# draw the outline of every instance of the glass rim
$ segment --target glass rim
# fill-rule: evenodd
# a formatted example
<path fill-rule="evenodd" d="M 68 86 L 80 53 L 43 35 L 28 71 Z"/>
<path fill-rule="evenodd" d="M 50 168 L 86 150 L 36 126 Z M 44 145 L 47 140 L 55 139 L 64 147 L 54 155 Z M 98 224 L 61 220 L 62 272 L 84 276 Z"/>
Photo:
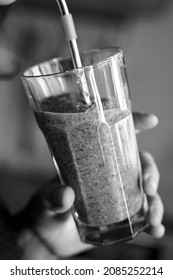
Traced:
<path fill-rule="evenodd" d="M 112 52 L 112 55 L 111 53 L 105 58 L 101 59 L 97 62 L 95 62 L 89 65 L 84 66 L 80 68 L 67 70 L 60 72 L 56 72 L 48 74 L 29 75 L 26 75 L 25 73 L 30 70 L 37 66 L 42 65 L 49 63 L 49 62 L 67 60 L 72 58 L 70 56 L 66 56 L 54 57 L 50 59 L 44 61 L 40 63 L 35 64 L 29 67 L 21 74 L 21 78 L 26 80 L 29 79 L 36 79 L 45 77 L 58 76 L 74 75 L 77 69 L 81 70 L 82 69 L 86 71 L 88 69 L 93 68 L 93 69 L 102 64 L 112 57 L 113 57 L 119 53 L 123 53 L 123 49 L 120 47 L 105 47 L 103 48 L 95 48 L 80 52 L 81 55 L 89 55 L 93 53 L 108 51 Z"/>

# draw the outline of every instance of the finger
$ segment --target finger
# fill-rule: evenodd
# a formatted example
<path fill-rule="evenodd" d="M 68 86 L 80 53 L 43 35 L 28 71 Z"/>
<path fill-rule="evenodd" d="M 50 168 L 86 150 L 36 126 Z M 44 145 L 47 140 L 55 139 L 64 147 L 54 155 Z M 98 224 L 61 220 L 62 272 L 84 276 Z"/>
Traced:
<path fill-rule="evenodd" d="M 140 156 L 142 169 L 143 183 L 143 187 L 146 194 L 152 196 L 156 194 L 157 193 L 160 177 L 159 171 L 157 166 L 153 157 L 150 153 L 143 151 L 141 153 L 140 151 Z"/>
<path fill-rule="evenodd" d="M 163 224 L 160 225 L 156 227 L 154 227 L 150 226 L 146 231 L 146 233 L 150 234 L 151 235 L 156 238 L 162 238 L 164 236 L 165 232 L 165 228 Z"/>
<path fill-rule="evenodd" d="M 45 211 L 48 213 L 56 214 L 60 213 L 64 213 L 68 211 L 72 207 L 74 200 L 75 197 L 74 192 L 72 188 L 68 186 L 62 186 L 56 178 L 55 180 L 54 180 L 50 183 L 46 184 L 42 190 L 41 191 L 41 199 L 45 207 Z"/>
<path fill-rule="evenodd" d="M 148 114 L 136 112 L 133 112 L 133 116 L 134 122 L 136 133 L 138 133 L 143 130 L 147 130 L 152 128 L 156 126 L 158 124 L 158 120 L 157 116 L 156 116 L 152 114 Z"/>
<path fill-rule="evenodd" d="M 149 208 L 148 209 L 147 220 L 150 226 L 155 227 L 159 227 L 161 225 L 163 217 L 164 211 L 164 207 L 161 199 L 158 193 L 157 195 L 153 196 L 149 196 L 148 199 L 148 204 Z"/>

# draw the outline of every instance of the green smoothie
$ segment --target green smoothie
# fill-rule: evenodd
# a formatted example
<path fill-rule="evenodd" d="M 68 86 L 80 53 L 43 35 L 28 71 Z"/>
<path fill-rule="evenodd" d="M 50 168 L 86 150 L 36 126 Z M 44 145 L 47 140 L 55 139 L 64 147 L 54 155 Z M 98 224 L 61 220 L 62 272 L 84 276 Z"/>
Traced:
<path fill-rule="evenodd" d="M 140 164 L 137 150 L 136 139 L 133 133 L 134 129 L 132 116 L 130 108 L 124 111 L 114 108 L 114 104 L 102 99 L 102 101 L 106 123 L 100 122 L 98 111 L 94 101 L 91 106 L 84 105 L 78 96 L 75 97 L 69 94 L 64 94 L 60 96 L 46 98 L 40 105 L 40 111 L 35 111 L 35 115 L 39 126 L 43 133 L 60 169 L 63 178 L 66 184 L 71 186 L 75 192 L 75 199 L 74 208 L 76 213 L 76 217 L 83 223 L 93 226 L 104 226 L 125 221 L 134 216 L 135 223 L 135 214 L 139 212 L 143 203 L 143 196 L 141 193 Z"/>

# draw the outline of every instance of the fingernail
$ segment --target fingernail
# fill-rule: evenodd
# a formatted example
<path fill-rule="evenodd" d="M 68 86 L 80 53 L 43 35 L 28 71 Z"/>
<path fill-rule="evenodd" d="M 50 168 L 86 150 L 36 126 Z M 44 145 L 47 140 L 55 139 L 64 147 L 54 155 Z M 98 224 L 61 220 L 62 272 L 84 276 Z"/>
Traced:
<path fill-rule="evenodd" d="M 155 187 L 156 184 L 154 178 L 153 177 L 149 177 L 147 181 L 148 181 L 148 182 L 151 187 Z"/>
<path fill-rule="evenodd" d="M 153 177 L 149 176 L 151 177 L 149 177 L 144 181 L 146 181 L 147 189 L 147 194 L 150 195 L 154 195 L 156 191 L 157 186 L 156 188 L 156 183 Z"/>
<path fill-rule="evenodd" d="M 157 116 L 153 114 L 150 114 L 150 115 L 152 118 L 153 125 L 154 123 L 155 125 L 158 124 L 159 120 Z"/>
<path fill-rule="evenodd" d="M 150 222 L 152 226 L 158 226 L 161 222 L 161 216 L 157 208 L 151 206 L 150 209 L 150 216 L 151 214 L 150 218 Z"/>

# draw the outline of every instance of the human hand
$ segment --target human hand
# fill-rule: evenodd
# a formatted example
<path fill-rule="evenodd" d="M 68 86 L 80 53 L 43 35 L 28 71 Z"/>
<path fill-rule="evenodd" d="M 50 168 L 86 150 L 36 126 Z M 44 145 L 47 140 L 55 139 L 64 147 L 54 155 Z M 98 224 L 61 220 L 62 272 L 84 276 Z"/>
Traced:
<path fill-rule="evenodd" d="M 70 210 L 73 204 L 75 198 L 74 191 L 69 187 L 60 185 L 57 178 L 43 187 L 38 194 L 34 197 L 26 210 L 23 214 L 23 220 L 27 220 L 27 225 L 34 230 L 30 231 L 27 230 L 23 231 L 20 237 L 20 243 L 24 249 L 24 253 L 23 258 L 34 259 L 66 258 L 93 247 L 92 245 L 85 244 L 80 241 L 79 235 Z M 159 195 L 158 194 L 159 173 L 153 157 L 148 152 L 140 152 L 141 163 L 143 174 L 143 181 L 144 191 L 147 197 L 149 206 L 148 209 L 147 219 L 149 224 L 149 228 L 147 228 L 146 232 L 157 238 L 163 237 L 164 231 L 164 226 L 162 225 L 163 211 L 163 205 Z M 138 133 L 143 130 L 151 129 L 159 122 L 155 116 L 145 114 L 135 113 L 133 114 L 136 131 Z"/>
<path fill-rule="evenodd" d="M 163 225 L 162 226 L 162 222 L 164 211 L 164 209 L 162 201 L 159 194 L 158 195 L 159 176 L 160 178 L 159 172 L 157 166 L 153 157 L 150 153 L 143 151 L 141 152 L 140 153 L 140 157 L 142 168 L 143 185 L 144 191 L 147 197 L 148 203 L 148 209 L 147 218 L 149 226 L 149 228 L 147 228 L 146 232 L 152 235 L 153 237 L 160 238 L 164 235 L 165 231 L 165 229 Z M 158 124 L 158 120 L 156 116 L 155 115 L 151 115 L 138 113 L 134 113 L 133 115 L 135 126 L 136 131 L 137 135 L 141 130 L 145 130 L 150 129 L 154 127 Z"/>
<path fill-rule="evenodd" d="M 22 259 L 57 259 L 68 258 L 76 254 L 91 248 L 94 246 L 81 242 L 74 220 L 71 213 L 71 208 L 75 198 L 74 192 L 71 187 L 61 185 L 57 177 L 53 180 L 41 188 L 41 189 L 32 199 L 28 206 L 23 212 L 18 214 L 15 220 L 16 228 L 20 227 L 21 222 L 23 230 L 22 230 L 19 237 L 19 247 L 21 247 L 23 252 Z"/>

